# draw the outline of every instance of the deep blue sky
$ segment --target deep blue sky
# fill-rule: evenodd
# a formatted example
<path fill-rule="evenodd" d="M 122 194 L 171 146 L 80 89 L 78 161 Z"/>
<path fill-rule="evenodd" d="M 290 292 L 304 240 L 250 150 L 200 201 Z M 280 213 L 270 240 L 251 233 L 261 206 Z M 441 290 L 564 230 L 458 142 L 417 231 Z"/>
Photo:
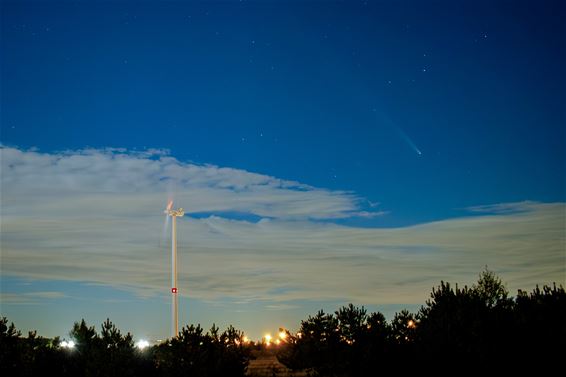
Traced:
<path fill-rule="evenodd" d="M 144 285 L 126 273 L 132 267 L 120 265 L 129 259 L 108 262 L 113 248 L 136 253 L 152 242 L 135 235 L 135 221 L 146 215 L 132 214 L 130 239 L 116 236 L 111 222 L 97 234 L 106 207 L 96 205 L 97 193 L 77 204 L 99 211 L 77 231 L 64 233 L 77 223 L 60 205 L 52 192 L 44 199 L 41 190 L 27 208 L 23 184 L 39 176 L 52 191 L 50 177 L 89 186 L 91 177 L 79 168 L 41 165 L 55 152 L 107 147 L 126 148 L 133 157 L 127 163 L 137 167 L 135 149 L 166 148 L 179 161 L 230 167 L 314 186 L 335 194 L 343 189 L 362 201 L 356 210 L 386 212 L 374 218 L 342 216 L 339 208 L 336 222 L 317 215 L 307 226 L 276 223 L 268 243 L 261 224 L 227 224 L 202 212 L 182 221 L 186 229 L 214 229 L 201 235 L 212 280 L 223 258 L 232 258 L 231 247 L 260 248 L 239 262 L 254 277 L 267 277 L 255 285 L 275 294 L 272 302 L 229 296 L 221 312 L 205 298 L 184 301 L 195 313 L 194 322 L 223 319 L 245 328 L 296 324 L 318 308 L 318 292 L 286 296 L 288 275 L 272 266 L 298 261 L 316 285 L 325 273 L 342 278 L 346 293 L 322 296 L 331 310 L 352 297 L 366 300 L 365 289 L 393 296 L 365 303 L 383 303 L 391 308 L 422 303 L 406 293 L 430 286 L 428 282 L 457 276 L 468 279 L 486 264 L 509 273 L 514 285 L 546 283 L 546 276 L 564 276 L 563 234 L 566 185 L 566 1 L 415 1 L 322 2 L 282 1 L 249 2 L 67 1 L 1 1 L 0 44 L 0 143 L 14 148 L 9 155 L 29 160 L 18 171 L 6 170 L 3 203 L 3 290 L 6 313 L 31 328 L 42 321 L 57 334 L 73 320 L 92 312 L 128 321 L 133 307 L 161 319 L 163 311 L 162 295 L 147 301 L 124 289 Z M 561 202 L 555 205 L 525 203 L 490 207 L 503 212 L 532 212 L 533 217 L 510 220 L 482 219 L 481 228 L 475 222 L 460 221 L 470 206 L 522 202 Z M 66 263 L 60 244 L 97 261 L 79 279 L 73 274 L 57 276 Z M 200 284 L 200 293 L 225 294 L 237 278 L 209 282 L 191 272 L 187 293 Z M 86 157 L 114 189 L 127 168 L 108 168 L 103 154 Z M 136 304 L 92 303 L 76 292 L 75 280 L 93 297 L 127 298 Z M 315 190 L 305 208 L 344 203 L 342 193 L 328 200 L 324 192 Z M 264 192 L 267 210 L 277 211 L 280 191 L 292 198 L 301 189 Z M 99 267 L 110 264 L 127 277 L 96 289 L 107 277 Z M 313 248 L 313 255 L 294 255 L 281 234 Z M 316 230 L 319 222 L 345 224 L 352 233 Z M 55 271 L 51 276 L 30 261 L 27 252 L 35 252 Z M 17 217 L 27 215 L 38 233 L 25 234 Z M 253 315 L 232 308 L 238 299 L 253 309 Z M 34 298 L 50 301 L 38 312 L 28 303 Z M 416 229 L 405 226 L 449 219 L 453 221 Z M 105 248 L 97 260 L 89 250 L 99 244 Z M 235 195 L 225 199 L 237 211 L 240 199 Z M 176 167 L 193 178 L 201 176 L 186 166 Z M 45 153 L 42 158 L 21 152 L 32 148 Z M 464 245 L 462 254 L 438 252 Z M 389 287 L 391 272 L 402 278 Z M 222 174 L 210 166 L 201 174 Z M 292 203 L 282 204 L 284 211 L 296 211 Z M 166 325 L 153 332 L 167 337 Z M 547 258 L 532 253 L 530 248 L 546 252 Z M 194 233 L 183 241 L 200 242 Z M 487 235 L 475 242 L 479 228 Z M 373 233 L 362 233 L 358 227 L 372 228 Z M 52 211 L 35 203 L 53 204 Z M 225 213 L 224 217 L 238 218 L 239 213 Z M 343 261 L 335 256 L 354 252 Z M 48 224 L 62 224 L 45 233 Z M 417 253 L 430 250 L 432 259 Z M 280 307 L 284 314 L 265 311 Z M 134 177 L 151 181 L 138 171 Z M 208 189 L 217 194 L 214 180 Z M 531 271 L 540 259 L 540 270 Z M 148 230 L 154 226 L 148 214 Z"/>
<path fill-rule="evenodd" d="M 328 188 L 350 190 L 381 205 L 390 214 L 371 223 L 382 226 L 406 224 L 455 215 L 454 210 L 472 205 L 525 200 L 554 201 L 565 199 L 566 44 L 563 1 L 477 2 L 372 1 L 352 3 L 227 2 L 210 4 L 171 2 L 2 2 L 2 143 L 22 147 L 37 147 L 44 151 L 90 147 L 169 148 L 177 159 L 235 167 Z M 400 134 L 404 132 L 423 153 L 419 157 Z"/>

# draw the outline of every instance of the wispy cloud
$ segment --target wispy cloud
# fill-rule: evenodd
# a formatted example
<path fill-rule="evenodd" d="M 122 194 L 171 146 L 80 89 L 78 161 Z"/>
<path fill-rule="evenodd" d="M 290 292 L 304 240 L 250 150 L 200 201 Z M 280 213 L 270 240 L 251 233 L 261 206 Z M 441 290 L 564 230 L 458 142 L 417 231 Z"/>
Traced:
<path fill-rule="evenodd" d="M 6 201 L 4 209 L 9 214 L 18 208 L 17 200 L 23 199 L 33 207 L 35 212 L 53 217 L 67 216 L 79 209 L 103 213 L 107 216 L 136 215 L 145 216 L 157 207 L 162 208 L 167 199 L 166 193 L 174 186 L 177 202 L 186 206 L 192 212 L 235 212 L 248 213 L 263 217 L 303 219 L 330 219 L 357 216 L 369 217 L 369 213 L 360 209 L 361 199 L 350 192 L 326 190 L 295 182 L 235 169 L 182 163 L 170 156 L 163 150 L 150 150 L 142 152 L 129 152 L 121 149 L 85 150 L 49 154 L 3 147 L 2 151 L 3 185 Z"/>
<path fill-rule="evenodd" d="M 367 304 L 423 303 L 431 287 L 441 280 L 472 282 L 485 264 L 499 273 L 512 290 L 555 281 L 563 283 L 565 275 L 565 203 L 509 203 L 471 208 L 477 215 L 402 228 L 374 229 L 341 226 L 325 220 L 354 216 L 371 217 L 376 213 L 360 207 L 366 201 L 349 192 L 328 190 L 235 169 L 180 163 L 164 151 L 131 153 L 123 150 L 89 150 L 52 154 L 2 148 L 2 274 L 33 279 L 53 279 L 100 283 L 132 291 L 141 296 L 158 295 L 168 286 L 169 254 L 160 244 L 166 193 L 172 181 L 176 188 L 176 202 L 192 212 L 221 214 L 225 212 L 253 214 L 261 220 L 252 222 L 214 215 L 204 218 L 179 218 L 180 272 L 180 292 L 205 300 L 261 301 L 271 308 L 279 308 L 294 300 L 346 300 Z"/>
<path fill-rule="evenodd" d="M 531 201 L 523 201 L 525 202 L 507 203 L 501 203 L 497 204 L 485 205 L 474 206 L 466 208 L 468 211 L 477 213 L 492 214 L 506 214 L 517 213 L 526 211 L 534 209 L 539 204 Z"/>
<path fill-rule="evenodd" d="M 65 293 L 56 291 L 38 291 L 36 292 L 20 292 L 16 293 L 10 292 L 1 292 L 0 295 L 2 303 L 7 304 L 37 304 L 45 300 L 50 300 L 66 298 L 67 296 Z"/>

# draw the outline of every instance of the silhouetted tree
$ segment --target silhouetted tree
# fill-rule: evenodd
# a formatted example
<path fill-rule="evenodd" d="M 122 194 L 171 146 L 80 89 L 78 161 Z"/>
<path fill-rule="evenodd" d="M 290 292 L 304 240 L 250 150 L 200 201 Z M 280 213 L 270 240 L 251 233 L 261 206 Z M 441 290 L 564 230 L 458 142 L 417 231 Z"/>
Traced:
<path fill-rule="evenodd" d="M 390 332 L 384 317 L 381 313 L 374 313 L 368 316 L 364 307 L 359 308 L 350 303 L 336 311 L 334 315 L 325 313 L 321 310 L 314 316 L 309 316 L 306 321 L 302 321 L 299 332 L 295 335 L 287 333 L 287 343 L 281 346 L 277 355 L 280 362 L 293 370 L 302 369 L 312 370 L 317 376 L 367 376 L 376 371 L 375 364 L 376 360 L 380 360 L 382 368 L 385 361 L 385 351 L 388 347 Z"/>
<path fill-rule="evenodd" d="M 551 371 L 563 367 L 564 351 L 566 347 L 566 292 L 563 286 L 557 287 L 555 283 L 552 287 L 544 285 L 541 290 L 538 286 L 529 294 L 520 290 L 517 295 L 514 320 L 515 324 L 514 352 L 516 358 L 520 360 L 519 365 L 524 365 L 527 360 L 544 360 L 544 363 L 540 363 L 539 368 Z"/>
<path fill-rule="evenodd" d="M 512 300 L 508 298 L 508 292 L 502 280 L 492 271 L 491 271 L 486 267 L 484 271 L 481 272 L 477 283 L 472 286 L 472 291 L 477 295 L 479 299 L 487 308 L 504 307 L 508 307 L 512 304 Z"/>
<path fill-rule="evenodd" d="M 348 344 L 352 344 L 359 340 L 364 332 L 367 330 L 367 322 L 368 318 L 367 313 L 364 307 L 358 308 L 351 303 L 349 305 L 341 308 L 335 312 L 336 317 L 341 340 L 347 342 Z"/>
<path fill-rule="evenodd" d="M 400 312 L 395 314 L 391 324 L 391 334 L 392 338 L 396 344 L 400 345 L 404 345 L 413 344 L 415 340 L 416 331 L 417 325 L 417 321 L 415 315 L 404 309 Z"/>
<path fill-rule="evenodd" d="M 384 315 L 380 312 L 370 313 L 367 319 L 366 331 L 362 335 L 362 339 L 360 340 L 360 344 L 365 362 L 364 367 L 367 372 L 367 375 L 375 375 L 380 368 L 385 364 L 387 364 L 391 357 L 392 339 L 392 331 L 391 327 L 387 322 Z"/>
<path fill-rule="evenodd" d="M 38 336 L 36 331 L 30 331 L 27 338 L 23 339 L 24 347 L 23 369 L 26 375 L 30 376 L 45 375 L 61 375 L 65 373 L 65 364 L 66 358 L 59 348 L 59 338 L 50 339 Z"/>
<path fill-rule="evenodd" d="M 301 322 L 300 329 L 296 337 L 289 337 L 287 346 L 284 351 L 279 353 L 278 358 L 283 364 L 292 369 L 313 369 L 318 375 L 327 376 L 335 376 L 339 375 L 343 372 L 344 366 L 341 357 L 342 346 L 339 332 L 339 323 L 336 317 L 331 314 L 327 314 L 321 309 L 315 316 L 309 316 L 306 320 Z"/>
<path fill-rule="evenodd" d="M 75 341 L 75 349 L 65 351 L 69 356 L 66 371 L 70 374 L 80 374 L 88 377 L 107 376 L 144 376 L 153 374 L 151 356 L 151 350 L 140 351 L 135 349 L 132 334 L 123 335 L 117 327 L 108 319 L 101 326 L 101 334 L 99 335 L 94 326 L 88 326 L 84 320 L 79 323 L 75 323 L 70 333 L 71 338 Z"/>
<path fill-rule="evenodd" d="M 418 333 L 421 357 L 434 358 L 442 357 L 447 360 L 446 366 L 454 364 L 463 365 L 469 364 L 469 369 L 479 369 L 500 363 L 503 352 L 507 352 L 512 334 L 512 318 L 513 302 L 507 298 L 507 291 L 499 278 L 492 272 L 486 269 L 480 275 L 477 283 L 470 288 L 451 287 L 449 283 L 441 282 L 440 286 L 432 291 L 431 298 L 421 310 L 419 314 L 420 320 Z"/>
<path fill-rule="evenodd" d="M 196 326 L 191 325 L 182 328 L 178 336 L 163 343 L 156 348 L 154 358 L 157 369 L 161 376 L 244 376 L 249 358 L 249 350 L 244 346 L 242 333 L 231 326 L 220 335 L 218 327 L 213 325 L 209 333 L 204 333 L 200 325 Z"/>
<path fill-rule="evenodd" d="M 87 353 L 92 350 L 100 347 L 101 343 L 96 330 L 94 326 L 89 327 L 83 318 L 79 324 L 79 322 L 75 322 L 72 329 L 69 334 L 74 341 L 76 346 L 77 351 L 80 353 Z"/>
<path fill-rule="evenodd" d="M 100 340 L 101 351 L 100 359 L 98 360 L 101 365 L 99 372 L 100 375 L 113 376 L 128 376 L 133 375 L 136 370 L 136 358 L 133 337 L 129 332 L 124 336 L 108 318 L 102 325 Z"/>
<path fill-rule="evenodd" d="M 19 370 L 21 367 L 22 362 L 21 357 L 21 351 L 22 345 L 20 340 L 21 332 L 17 330 L 13 322 L 8 325 L 8 320 L 5 316 L 0 319 L 0 370 L 2 375 L 5 376 L 19 375 Z"/>
<path fill-rule="evenodd" d="M 403 310 L 395 314 L 391 322 L 390 329 L 389 348 L 387 353 L 389 358 L 388 360 L 390 367 L 394 367 L 399 370 L 402 374 L 406 374 L 415 370 L 418 363 L 415 341 L 417 337 L 417 333 L 419 324 L 415 314 L 411 313 L 407 310 Z"/>
<path fill-rule="evenodd" d="M 49 339 L 38 336 L 36 331 L 30 331 L 26 338 L 21 337 L 21 332 L 16 329 L 13 322 L 8 327 L 8 321 L 4 316 L 0 321 L 0 375 L 5 376 L 36 376 L 40 374 L 62 374 L 64 371 L 63 365 L 64 361 L 64 355 L 58 350 L 59 338 Z"/>
<path fill-rule="evenodd" d="M 367 313 L 364 307 L 358 308 L 351 303 L 347 306 L 342 307 L 334 313 L 338 322 L 338 327 L 337 331 L 339 336 L 340 344 L 339 350 L 340 354 L 337 361 L 341 363 L 340 373 L 350 376 L 365 375 L 367 367 L 364 357 L 368 356 L 363 352 L 368 345 L 364 340 L 366 339 L 365 335 L 368 331 L 367 322 L 368 318 Z"/>

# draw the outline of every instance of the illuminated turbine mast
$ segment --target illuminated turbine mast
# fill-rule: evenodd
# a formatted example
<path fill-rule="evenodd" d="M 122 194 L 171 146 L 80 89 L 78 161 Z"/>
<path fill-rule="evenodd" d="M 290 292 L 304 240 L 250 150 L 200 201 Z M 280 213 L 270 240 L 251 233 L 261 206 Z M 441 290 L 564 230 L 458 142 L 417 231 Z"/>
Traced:
<path fill-rule="evenodd" d="M 172 202 L 168 207 L 168 208 L 165 212 L 167 215 L 172 217 L 172 264 L 171 279 L 172 288 L 171 286 L 172 302 L 172 337 L 177 337 L 178 333 L 178 302 L 177 273 L 177 250 L 176 227 L 176 217 L 184 217 L 184 211 L 182 207 L 176 210 L 171 209 Z"/>

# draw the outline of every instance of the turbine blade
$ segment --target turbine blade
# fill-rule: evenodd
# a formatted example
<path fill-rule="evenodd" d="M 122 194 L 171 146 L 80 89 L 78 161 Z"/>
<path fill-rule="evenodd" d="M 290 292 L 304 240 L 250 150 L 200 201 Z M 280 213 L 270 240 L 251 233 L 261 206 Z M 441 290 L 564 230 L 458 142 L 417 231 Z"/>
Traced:
<path fill-rule="evenodd" d="M 166 215 L 165 216 L 162 233 L 161 236 L 161 245 L 165 245 L 167 240 L 168 240 L 167 233 L 167 232 L 169 225 L 169 220 L 170 216 Z"/>

